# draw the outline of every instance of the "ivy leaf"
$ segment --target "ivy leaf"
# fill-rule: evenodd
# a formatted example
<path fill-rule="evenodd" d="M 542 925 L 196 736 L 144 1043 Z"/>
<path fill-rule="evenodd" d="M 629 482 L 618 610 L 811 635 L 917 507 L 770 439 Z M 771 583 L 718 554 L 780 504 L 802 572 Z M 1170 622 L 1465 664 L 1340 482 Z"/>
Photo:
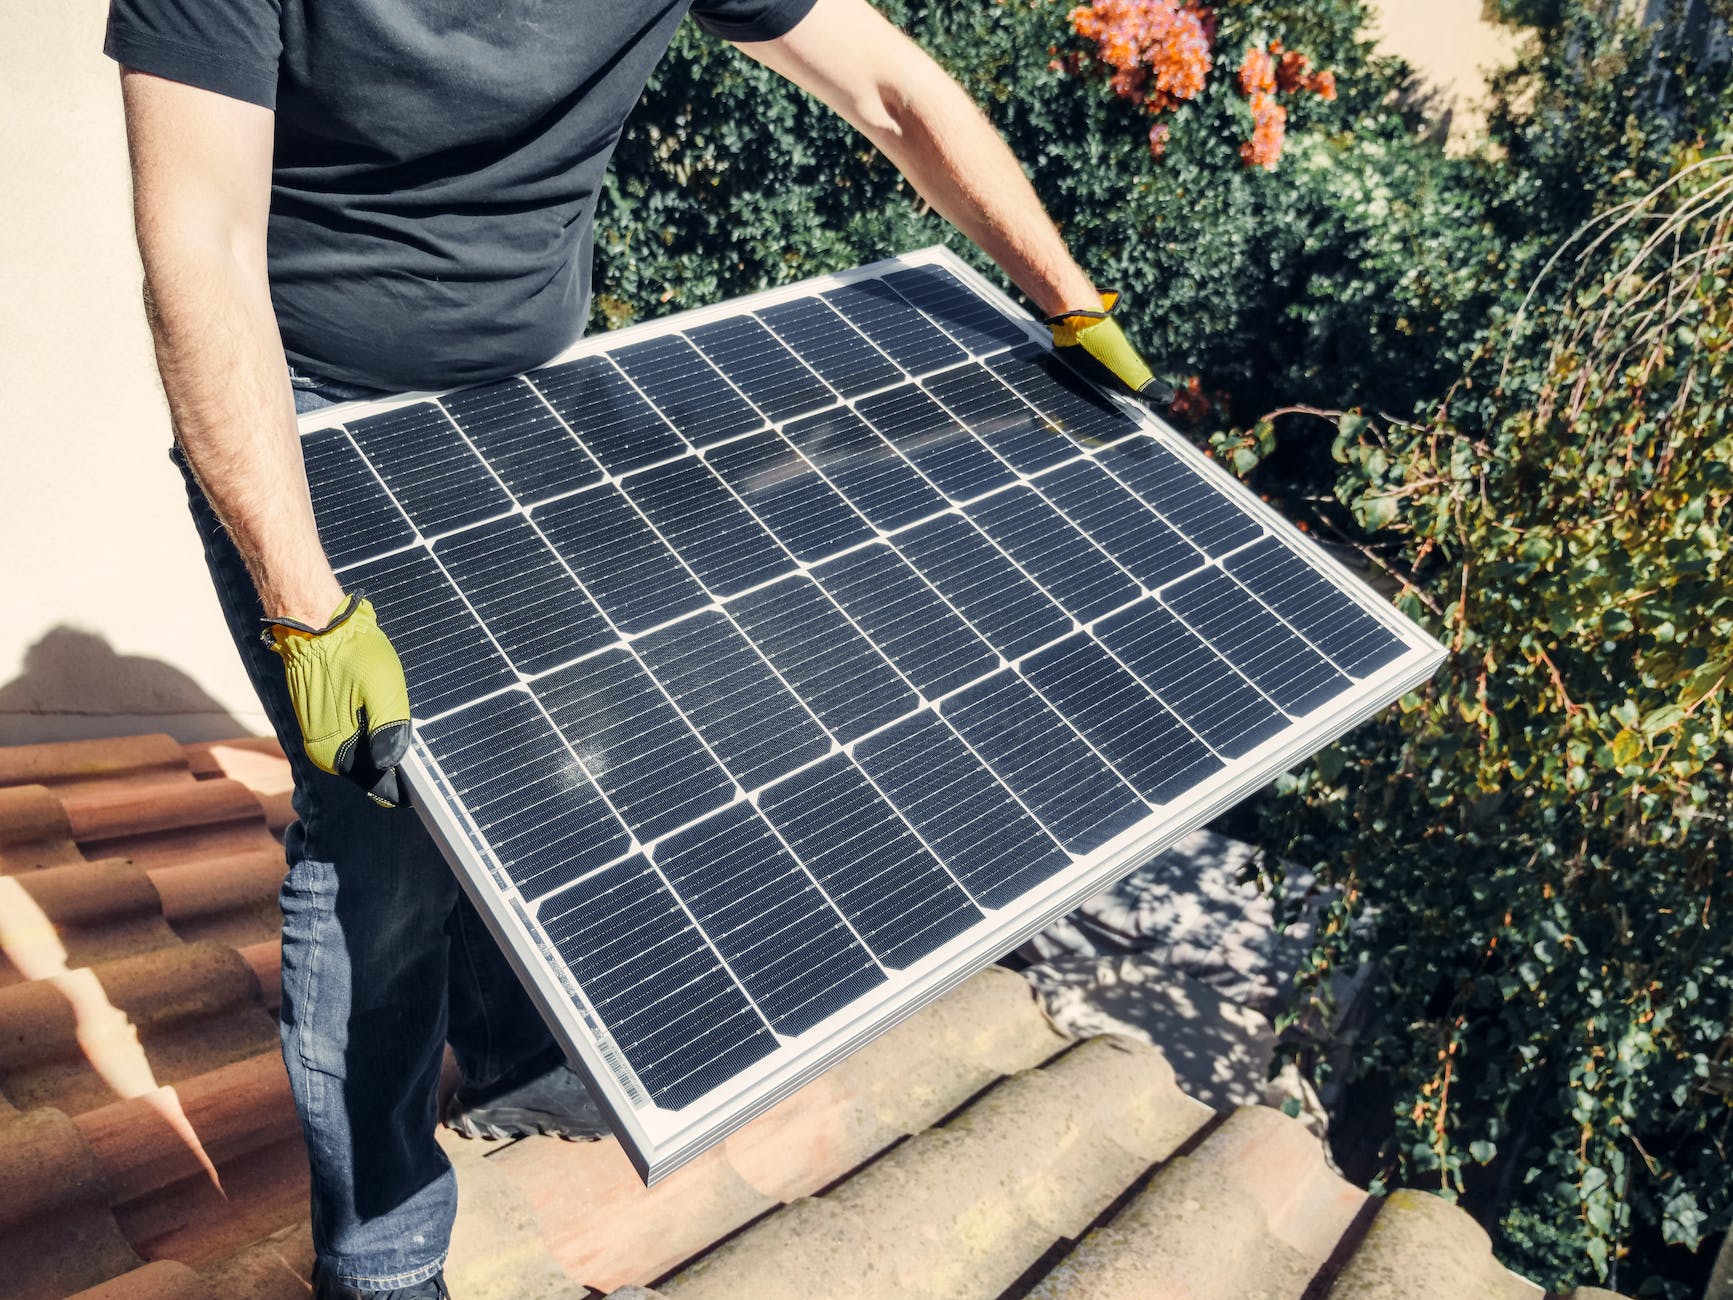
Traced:
<path fill-rule="evenodd" d="M 1702 1210 L 1694 1194 L 1688 1189 L 1682 1189 L 1669 1198 L 1665 1205 L 1662 1225 L 1663 1237 L 1668 1244 L 1681 1245 L 1694 1251 L 1704 1237 L 1703 1228 L 1708 1216 Z"/>
<path fill-rule="evenodd" d="M 1386 527 L 1396 519 L 1398 512 L 1398 499 L 1389 495 L 1369 494 L 1358 499 L 1353 506 L 1353 513 L 1362 526 L 1374 532 Z"/>
<path fill-rule="evenodd" d="M 1339 417 L 1337 423 L 1337 433 L 1332 443 L 1331 452 L 1332 456 L 1337 462 L 1345 464 L 1349 461 L 1349 449 L 1357 445 L 1368 424 L 1366 417 L 1356 411 L 1351 411 Z"/>
<path fill-rule="evenodd" d="M 1644 737 L 1653 737 L 1663 732 L 1673 729 L 1684 717 L 1684 710 L 1676 704 L 1667 704 L 1650 711 L 1642 718 L 1641 727 Z"/>
<path fill-rule="evenodd" d="M 1628 728 L 1624 728 L 1614 738 L 1611 749 L 1614 762 L 1621 768 L 1635 762 L 1644 749 L 1642 736 Z"/>

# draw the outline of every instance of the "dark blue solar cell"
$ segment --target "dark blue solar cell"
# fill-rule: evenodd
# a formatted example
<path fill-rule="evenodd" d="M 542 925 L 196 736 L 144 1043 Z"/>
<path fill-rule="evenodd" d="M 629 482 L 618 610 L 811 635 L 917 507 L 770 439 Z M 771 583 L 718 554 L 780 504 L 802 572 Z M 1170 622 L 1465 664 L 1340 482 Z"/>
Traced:
<path fill-rule="evenodd" d="M 978 355 L 1029 342 L 1030 336 L 1026 330 L 965 285 L 947 270 L 931 265 L 891 273 L 883 279 L 965 346 Z"/>
<path fill-rule="evenodd" d="M 779 422 L 792 416 L 829 406 L 838 396 L 756 319 L 749 316 L 731 317 L 686 330 L 686 335 L 769 419 Z"/>
<path fill-rule="evenodd" d="M 1098 458 L 1103 466 L 1202 550 L 1214 557 L 1264 535 L 1260 524 L 1201 475 L 1153 438 L 1139 438 L 1102 451 Z"/>
<path fill-rule="evenodd" d="M 722 613 L 710 611 L 648 635 L 635 645 L 643 660 L 728 769 L 748 792 L 796 766 L 823 756 L 831 744 L 812 716 Z"/>
<path fill-rule="evenodd" d="M 821 297 L 909 374 L 922 374 L 967 360 L 969 355 L 889 286 L 878 280 L 864 279 L 824 293 Z"/>
<path fill-rule="evenodd" d="M 884 653 L 925 696 L 933 699 L 997 669 L 1001 662 L 996 652 L 887 544 L 869 546 L 819 566 L 813 576 Z"/>
<path fill-rule="evenodd" d="M 513 690 L 487 699 L 417 729 L 419 736 L 475 822 L 487 830 L 489 845 L 518 892 L 528 900 L 542 895 L 631 850 L 630 838 L 550 723 L 526 693 Z M 535 818 L 520 815 L 527 806 L 539 810 Z"/>
<path fill-rule="evenodd" d="M 984 908 L 997 908 L 1009 904 L 1070 865 L 1070 857 L 940 718 L 924 711 L 861 743 L 854 752 L 857 760 L 900 813 Z"/>
<path fill-rule="evenodd" d="M 1015 672 L 1006 671 L 964 690 L 943 705 L 945 719 L 1071 853 L 1088 854 L 1150 813 L 1147 805 Z"/>
<path fill-rule="evenodd" d="M 1014 659 L 1073 630 L 1073 620 L 1012 565 L 970 522 L 955 515 L 942 515 L 896 538 L 897 548 L 931 584 L 1007 659 Z"/>
<path fill-rule="evenodd" d="M 760 799 L 760 810 L 881 962 L 896 970 L 912 964 L 983 918 L 957 883 L 845 754 L 837 754 L 767 790 Z"/>
<path fill-rule="evenodd" d="M 537 674 L 616 640 L 615 634 L 552 550 L 521 515 L 511 515 L 447 537 L 434 544 L 434 553 L 514 664 L 525 675 Z"/>
<path fill-rule="evenodd" d="M 1129 672 L 1082 633 L 1031 657 L 1022 670 L 1026 678 L 1145 799 L 1153 803 L 1166 803 L 1222 767 L 1221 761 Z"/>
<path fill-rule="evenodd" d="M 726 438 L 763 427 L 765 420 L 715 369 L 692 344 L 679 335 L 664 335 L 614 350 L 609 355 L 677 430 L 694 446 L 703 447 Z"/>
<path fill-rule="evenodd" d="M 839 741 L 845 744 L 920 707 L 920 699 L 896 671 L 808 576 L 795 575 L 740 598 L 728 607 L 732 616 L 780 674 Z"/>
<path fill-rule="evenodd" d="M 628 495 L 711 592 L 727 597 L 784 573 L 795 567 L 793 558 L 741 504 L 708 466 L 693 457 L 650 468 L 626 479 L 623 485 Z"/>
<path fill-rule="evenodd" d="M 1095 631 L 1099 641 L 1217 751 L 1231 758 L 1239 757 L 1284 728 L 1288 722 L 1265 696 L 1156 601 L 1147 600 L 1104 621 Z"/>
<path fill-rule="evenodd" d="M 886 981 L 886 976 L 812 880 L 751 805 L 741 804 L 672 837 L 656 850 L 656 863 L 771 1026 L 784 1035 L 797 1035 Z"/>
<path fill-rule="evenodd" d="M 735 786 L 629 651 L 617 648 L 571 665 L 534 684 L 534 692 L 618 811 L 642 842 L 653 840 L 724 805 L 735 796 Z"/>
<path fill-rule="evenodd" d="M 413 714 L 418 719 L 430 717 L 516 682 L 516 676 L 444 573 L 425 550 L 419 548 L 358 565 L 345 573 L 345 586 L 372 599 L 381 628 L 393 639 L 405 671 Z"/>
<path fill-rule="evenodd" d="M 1223 562 L 1231 574 L 1339 666 L 1356 677 L 1365 677 L 1401 657 L 1406 646 L 1380 622 L 1318 574 L 1311 566 L 1274 538 L 1268 538 Z"/>
<path fill-rule="evenodd" d="M 709 603 L 707 594 L 616 487 L 610 485 L 588 490 L 534 509 L 532 519 L 616 626 L 633 635 Z"/>
<path fill-rule="evenodd" d="M 1349 680 L 1226 574 L 1212 568 L 1171 585 L 1163 592 L 1162 601 L 1290 715 L 1300 716 L 1348 689 Z"/>
<path fill-rule="evenodd" d="M 574 431 L 610 474 L 619 475 L 649 464 L 685 453 L 687 445 L 606 356 L 592 355 L 533 372 L 530 378 L 559 416 Z"/>
<path fill-rule="evenodd" d="M 824 302 L 815 298 L 802 298 L 758 310 L 757 315 L 811 368 L 837 391 L 849 397 L 900 382 L 904 377 L 899 368 Z"/>
<path fill-rule="evenodd" d="M 800 560 L 811 562 L 875 536 L 871 527 L 778 432 L 771 430 L 748 436 L 712 450 L 706 458 L 712 468 L 783 545 Z"/>
<path fill-rule="evenodd" d="M 1046 348 L 1032 347 L 996 357 L 987 362 L 987 366 L 1080 447 L 1098 446 L 1127 436 L 1139 430 L 1136 422 L 1102 392 Z"/>
<path fill-rule="evenodd" d="M 1065 609 L 1085 624 L 1140 597 L 1142 591 L 1136 582 L 1033 490 L 1022 485 L 979 501 L 969 510 L 970 517 Z"/>
<path fill-rule="evenodd" d="M 525 381 L 514 379 L 448 394 L 439 400 L 518 501 L 529 504 L 601 481 L 603 471 Z"/>
<path fill-rule="evenodd" d="M 908 385 L 860 399 L 855 409 L 904 455 L 953 502 L 967 501 L 1016 479 L 1012 470 L 920 388 Z"/>
<path fill-rule="evenodd" d="M 438 405 L 432 402 L 422 402 L 351 422 L 347 426 L 357 445 L 416 527 L 425 536 L 431 537 L 511 510 L 512 500 Z"/>
<path fill-rule="evenodd" d="M 547 903 L 539 922 L 628 1063 L 656 1105 L 676 1111 L 778 1050 L 778 1041 L 656 871 L 638 856 L 593 875 Z"/>
<path fill-rule="evenodd" d="M 320 539 L 332 566 L 338 569 L 363 558 L 406 546 L 414 540 L 413 528 L 373 474 L 341 428 L 311 433 L 302 439 L 302 452 Z"/>
<path fill-rule="evenodd" d="M 991 373 L 977 364 L 930 376 L 921 385 L 980 437 L 995 453 L 1021 473 L 1029 476 L 1078 456 L 1080 447 Z"/>
<path fill-rule="evenodd" d="M 1200 552 L 1091 459 L 1077 460 L 1041 476 L 1035 484 L 1043 495 L 1145 586 L 1154 589 L 1208 562 Z"/>
<path fill-rule="evenodd" d="M 896 450 L 850 409 L 840 408 L 790 423 L 783 431 L 799 451 L 816 466 L 858 511 L 880 529 L 890 531 L 947 508 L 944 500 Z"/>

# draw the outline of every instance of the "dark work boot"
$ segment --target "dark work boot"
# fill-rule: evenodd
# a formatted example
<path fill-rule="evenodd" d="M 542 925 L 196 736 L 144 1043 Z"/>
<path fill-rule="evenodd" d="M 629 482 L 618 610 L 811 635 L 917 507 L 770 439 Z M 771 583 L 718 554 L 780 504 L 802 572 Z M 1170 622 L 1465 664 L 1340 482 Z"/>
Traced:
<path fill-rule="evenodd" d="M 584 1084 L 561 1057 L 542 1056 L 515 1068 L 491 1083 L 479 1087 L 461 1086 L 447 1104 L 441 1122 L 465 1138 L 501 1139 L 543 1134 L 573 1141 L 593 1141 L 610 1135 L 610 1128 Z"/>
<path fill-rule="evenodd" d="M 381 1290 L 357 1290 L 333 1281 L 316 1268 L 315 1272 L 313 1300 L 451 1300 L 441 1273 L 411 1286 Z"/>

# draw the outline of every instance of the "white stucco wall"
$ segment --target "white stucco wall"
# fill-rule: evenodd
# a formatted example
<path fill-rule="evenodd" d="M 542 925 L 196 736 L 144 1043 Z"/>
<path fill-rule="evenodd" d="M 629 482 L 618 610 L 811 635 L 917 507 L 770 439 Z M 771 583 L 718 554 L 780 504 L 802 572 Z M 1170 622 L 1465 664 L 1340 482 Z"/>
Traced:
<path fill-rule="evenodd" d="M 142 317 L 117 73 L 101 51 L 107 0 L 57 0 L 11 7 L 0 49 L 0 664 L 0 743 L 165 730 L 190 740 L 265 729 L 210 592 L 176 473 L 166 458 L 170 432 Z"/>
<path fill-rule="evenodd" d="M 186 515 L 178 477 L 165 457 L 170 434 L 139 305 L 139 269 L 131 235 L 127 170 L 116 72 L 100 51 L 107 0 L 57 0 L 13 7 L 0 55 L 0 744 L 163 730 L 189 740 L 264 730 L 264 723 L 221 622 Z M 1388 43 L 1438 85 L 1481 93 L 1476 68 L 1501 56 L 1504 38 L 1481 23 L 1479 0 L 1382 0 L 1380 26 Z"/>
<path fill-rule="evenodd" d="M 1449 139 L 1453 149 L 1467 143 L 1483 127 L 1487 71 L 1512 62 L 1520 38 L 1514 30 L 1485 21 L 1486 0 L 1371 0 L 1374 33 L 1382 50 L 1402 57 L 1414 70 L 1433 108 L 1449 115 Z"/>

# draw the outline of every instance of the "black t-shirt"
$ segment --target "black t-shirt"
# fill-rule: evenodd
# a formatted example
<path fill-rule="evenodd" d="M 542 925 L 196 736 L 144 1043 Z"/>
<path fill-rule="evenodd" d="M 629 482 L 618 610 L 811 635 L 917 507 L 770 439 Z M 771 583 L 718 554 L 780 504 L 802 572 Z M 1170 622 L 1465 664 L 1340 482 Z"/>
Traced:
<path fill-rule="evenodd" d="M 626 117 L 687 10 L 711 34 L 734 41 L 772 40 L 795 27 L 816 0 L 111 0 L 105 52 L 125 66 L 276 109 L 268 252 L 272 298 L 290 364 L 323 378 L 393 390 L 440 388 L 514 373 L 546 361 L 581 333 L 588 306 L 592 216 L 606 166 Z"/>

